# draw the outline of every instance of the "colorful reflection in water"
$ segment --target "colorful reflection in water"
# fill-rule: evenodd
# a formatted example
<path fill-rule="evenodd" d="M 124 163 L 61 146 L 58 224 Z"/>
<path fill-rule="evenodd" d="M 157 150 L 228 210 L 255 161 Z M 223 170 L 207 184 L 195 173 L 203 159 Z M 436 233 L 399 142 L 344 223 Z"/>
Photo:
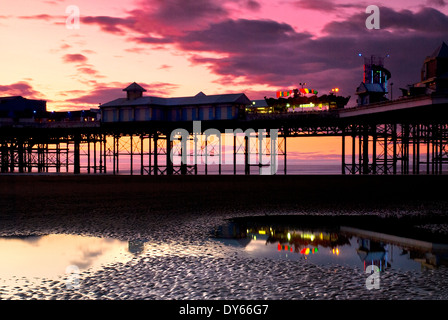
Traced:
<path fill-rule="evenodd" d="M 441 244 L 407 238 L 345 226 L 324 227 L 302 228 L 298 226 L 283 226 L 279 227 L 265 226 L 248 227 L 234 222 L 230 222 L 214 230 L 215 239 L 230 245 L 241 247 L 249 255 L 261 258 L 282 259 L 298 261 L 305 263 L 314 263 L 318 265 L 342 265 L 365 269 L 370 265 L 376 265 L 382 272 L 390 268 L 419 271 L 437 268 L 443 265 L 448 267 L 448 244 Z"/>

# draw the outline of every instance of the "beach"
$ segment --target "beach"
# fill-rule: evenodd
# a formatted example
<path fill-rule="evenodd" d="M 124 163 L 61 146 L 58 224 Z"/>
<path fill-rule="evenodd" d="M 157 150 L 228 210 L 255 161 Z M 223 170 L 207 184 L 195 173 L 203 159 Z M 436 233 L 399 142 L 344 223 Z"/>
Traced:
<path fill-rule="evenodd" d="M 210 239 L 210 231 L 228 219 L 238 217 L 286 215 L 333 216 L 369 215 L 400 218 L 415 217 L 422 227 L 443 237 L 447 236 L 447 224 L 446 213 L 448 202 L 444 188 L 448 179 L 444 176 L 250 176 L 124 176 L 100 175 L 37 175 L 0 175 L 0 236 L 7 236 L 57 234 L 75 234 L 124 240 L 145 239 L 147 251 L 127 262 L 109 265 L 100 270 L 88 270 L 82 273 L 80 289 L 67 290 L 63 281 L 36 279 L 14 287 L 4 285 L 0 287 L 0 298 L 5 299 L 145 299 L 152 300 L 183 299 L 448 299 L 448 273 L 445 268 L 418 274 L 393 270 L 383 276 L 381 290 L 371 291 L 364 289 L 364 275 L 359 270 L 342 266 L 335 268 L 262 259 L 246 256 L 238 249 Z"/>

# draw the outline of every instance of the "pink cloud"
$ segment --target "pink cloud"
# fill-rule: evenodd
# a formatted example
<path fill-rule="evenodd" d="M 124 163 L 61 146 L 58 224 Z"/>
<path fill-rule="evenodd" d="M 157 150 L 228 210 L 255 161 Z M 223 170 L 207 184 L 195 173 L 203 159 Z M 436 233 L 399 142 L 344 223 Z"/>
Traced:
<path fill-rule="evenodd" d="M 34 89 L 30 84 L 25 81 L 21 81 L 8 85 L 0 85 L 0 94 L 3 96 L 22 96 L 26 98 L 35 99 L 41 99 L 45 96 L 42 93 Z"/>
<path fill-rule="evenodd" d="M 89 16 L 81 17 L 81 22 L 87 24 L 98 25 L 103 31 L 119 35 L 125 35 L 128 31 L 132 31 L 142 35 L 142 37 L 135 37 L 134 41 L 151 44 L 171 42 L 172 37 L 181 35 L 188 31 L 201 29 L 213 22 L 219 21 L 228 17 L 229 13 L 225 8 L 221 2 L 210 0 L 139 0 L 137 8 L 128 12 L 128 16 L 124 17 L 98 16 Z M 256 1 L 250 0 L 245 5 L 254 8 L 259 8 Z"/>
<path fill-rule="evenodd" d="M 100 26 L 101 30 L 105 32 L 122 35 L 125 34 L 125 28 L 132 28 L 135 23 L 135 20 L 131 18 L 124 18 L 104 16 L 87 16 L 85 17 L 81 17 L 81 22 L 87 24 L 95 24 Z"/>
<path fill-rule="evenodd" d="M 67 54 L 63 56 L 63 61 L 67 63 L 84 63 L 88 61 L 87 57 L 81 54 Z"/>
<path fill-rule="evenodd" d="M 163 70 L 171 69 L 172 67 L 172 66 L 165 64 L 161 65 L 158 69 Z"/>
<path fill-rule="evenodd" d="M 77 70 L 83 74 L 85 74 L 93 76 L 98 76 L 98 71 L 92 67 L 86 66 L 79 66 Z"/>
<path fill-rule="evenodd" d="M 293 5 L 298 8 L 302 9 L 318 11 L 325 12 L 331 12 L 339 10 L 345 8 L 359 8 L 363 12 L 365 11 L 366 5 L 362 3 L 347 3 L 343 4 L 336 1 L 330 0 L 301 0 L 293 2 Z"/>
<path fill-rule="evenodd" d="M 79 95 L 77 98 L 67 99 L 66 102 L 71 103 L 96 105 L 101 104 L 120 98 L 124 98 L 125 94 L 122 90 L 132 82 L 127 83 L 113 82 L 111 83 L 100 83 L 92 84 L 92 90 L 83 95 Z M 161 82 L 147 83 L 137 82 L 148 91 L 144 94 L 147 96 L 157 96 L 162 97 L 171 95 L 173 91 L 179 87 L 177 84 L 167 83 Z"/>
<path fill-rule="evenodd" d="M 40 20 L 49 21 L 54 19 L 56 17 L 51 15 L 45 14 L 37 14 L 39 15 L 25 16 L 21 16 L 17 17 L 20 19 L 31 20 Z"/>

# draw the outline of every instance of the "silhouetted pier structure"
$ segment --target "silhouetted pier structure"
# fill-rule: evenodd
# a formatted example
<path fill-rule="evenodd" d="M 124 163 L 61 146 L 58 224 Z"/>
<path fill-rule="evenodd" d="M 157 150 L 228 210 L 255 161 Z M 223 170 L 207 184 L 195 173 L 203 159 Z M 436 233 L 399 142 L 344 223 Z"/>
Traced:
<path fill-rule="evenodd" d="M 77 117 L 78 121 L 73 121 L 74 114 L 63 115 L 67 121 L 54 121 L 54 113 L 44 113 L 45 102 L 29 101 L 20 97 L 0 98 L 0 172 L 28 172 L 107 173 L 120 174 L 120 164 L 127 160 L 129 174 L 153 175 L 198 174 L 200 165 L 208 175 L 209 165 L 216 165 L 220 175 L 224 164 L 233 165 L 233 174 L 239 173 L 238 165 L 244 167 L 244 174 L 251 174 L 251 167 L 257 167 L 260 174 L 275 174 L 281 158 L 283 165 L 283 173 L 287 174 L 287 138 L 313 136 L 341 136 L 341 174 L 441 174 L 448 161 L 448 46 L 443 42 L 424 62 L 420 82 L 402 90 L 403 95 L 394 101 L 386 99 L 391 74 L 383 65 L 383 58 L 365 59 L 363 81 L 357 89 L 358 107 L 331 109 L 327 111 L 255 114 L 245 112 L 253 104 L 244 93 L 207 95 L 201 92 L 191 97 L 165 98 L 142 95 L 146 90 L 135 82 L 124 89 L 126 96 L 101 105 L 101 122 L 94 117 L 97 110 L 91 110 L 92 116 L 83 111 Z M 13 119 L 1 115 L 12 110 L 8 105 L 14 105 L 17 111 Z M 29 121 L 40 113 L 49 118 L 41 123 Z M 19 120 L 28 114 L 27 122 Z M 233 141 L 227 142 L 230 134 Z"/>
<path fill-rule="evenodd" d="M 341 174 L 442 174 L 442 165 L 448 163 L 448 97 L 444 95 L 424 95 L 360 107 L 317 113 L 257 115 L 247 115 L 244 119 L 200 121 L 200 134 L 193 135 L 195 121 L 165 121 L 119 122 L 104 123 L 99 121 L 83 122 L 16 123 L 0 125 L 0 140 L 1 172 L 36 172 L 105 173 L 120 174 L 120 161 L 128 161 L 129 174 L 155 175 L 172 174 L 197 174 L 200 163 L 185 161 L 187 157 L 202 156 L 202 160 L 213 156 L 220 175 L 224 156 L 233 160 L 234 174 L 241 173 L 238 169 L 236 157 L 243 157 L 244 174 L 251 174 L 251 167 L 261 167 L 275 163 L 261 164 L 259 155 L 269 156 L 275 152 L 283 162 L 283 173 L 287 173 L 287 138 L 298 138 L 310 136 L 341 136 Z M 226 149 L 231 155 L 224 155 L 221 139 L 204 139 L 188 154 L 186 145 L 203 136 L 209 128 L 224 133 L 228 130 L 242 129 L 240 135 L 233 135 L 233 143 L 228 143 Z M 171 134 L 177 133 L 177 129 L 183 129 L 189 132 L 188 141 L 171 139 Z M 184 161 L 179 164 L 173 163 L 171 153 Z M 203 163 L 206 175 L 210 163 Z M 259 156 L 254 160 L 250 157 L 254 154 Z M 269 160 L 277 161 L 277 157 L 270 157 Z M 272 132 L 279 134 L 271 138 Z"/>

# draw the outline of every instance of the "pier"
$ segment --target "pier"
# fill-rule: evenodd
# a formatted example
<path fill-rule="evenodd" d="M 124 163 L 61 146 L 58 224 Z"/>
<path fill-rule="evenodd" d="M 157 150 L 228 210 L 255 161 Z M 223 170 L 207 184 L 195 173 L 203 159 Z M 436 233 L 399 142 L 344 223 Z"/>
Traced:
<path fill-rule="evenodd" d="M 341 174 L 383 175 L 390 174 L 442 174 L 448 161 L 448 45 L 443 43 L 424 61 L 420 82 L 402 90 L 402 95 L 395 100 L 386 98 L 391 74 L 384 66 L 384 58 L 373 56 L 365 58 L 363 80 L 356 90 L 358 106 L 347 108 L 348 98 L 331 95 L 317 97 L 317 91 L 305 89 L 277 93 L 277 97 L 295 94 L 287 99 L 252 101 L 243 93 L 207 95 L 202 92 L 190 97 L 164 98 L 144 95 L 145 89 L 134 82 L 124 89 L 127 95 L 101 105 L 98 109 L 88 112 L 80 111 L 58 115 L 46 112 L 45 102 L 17 97 L 0 98 L 0 173 L 48 173 L 122 174 L 120 164 L 127 163 L 129 175 L 186 175 L 209 174 L 209 166 L 215 166 L 222 175 L 222 165 L 232 165 L 234 174 L 251 174 L 255 166 L 260 174 L 287 174 L 288 139 L 301 139 L 305 137 L 340 137 L 341 163 Z M 14 118 L 2 116 L 13 111 L 17 111 Z M 282 170 L 277 170 L 282 162 Z"/>
<path fill-rule="evenodd" d="M 287 174 L 287 140 L 314 136 L 338 136 L 341 142 L 341 174 L 442 174 L 443 165 L 448 163 L 447 145 L 448 141 L 448 97 L 444 95 L 424 95 L 417 97 L 400 99 L 353 108 L 316 113 L 249 114 L 240 119 L 199 121 L 201 132 L 194 132 L 195 121 L 136 121 L 107 123 L 100 121 L 78 122 L 50 122 L 40 123 L 26 122 L 0 123 L 0 167 L 2 173 L 44 173 L 48 172 L 67 173 L 120 174 L 120 161 L 129 161 L 129 174 L 152 175 L 198 174 L 199 162 L 185 161 L 189 157 L 201 157 L 204 173 L 208 174 L 209 160 L 213 158 L 220 174 L 224 157 L 233 160 L 234 174 L 251 174 L 251 166 L 261 168 L 273 165 L 272 161 L 283 161 L 283 170 L 277 174 Z M 230 142 L 225 145 L 217 134 L 213 140 L 208 130 L 234 133 L 238 128 L 241 134 L 234 134 Z M 173 139 L 180 128 L 189 133 L 189 139 Z M 244 170 L 239 170 L 237 164 L 243 164 Z M 180 163 L 172 162 L 176 157 L 180 159 Z M 262 155 L 269 160 L 262 163 Z"/>

